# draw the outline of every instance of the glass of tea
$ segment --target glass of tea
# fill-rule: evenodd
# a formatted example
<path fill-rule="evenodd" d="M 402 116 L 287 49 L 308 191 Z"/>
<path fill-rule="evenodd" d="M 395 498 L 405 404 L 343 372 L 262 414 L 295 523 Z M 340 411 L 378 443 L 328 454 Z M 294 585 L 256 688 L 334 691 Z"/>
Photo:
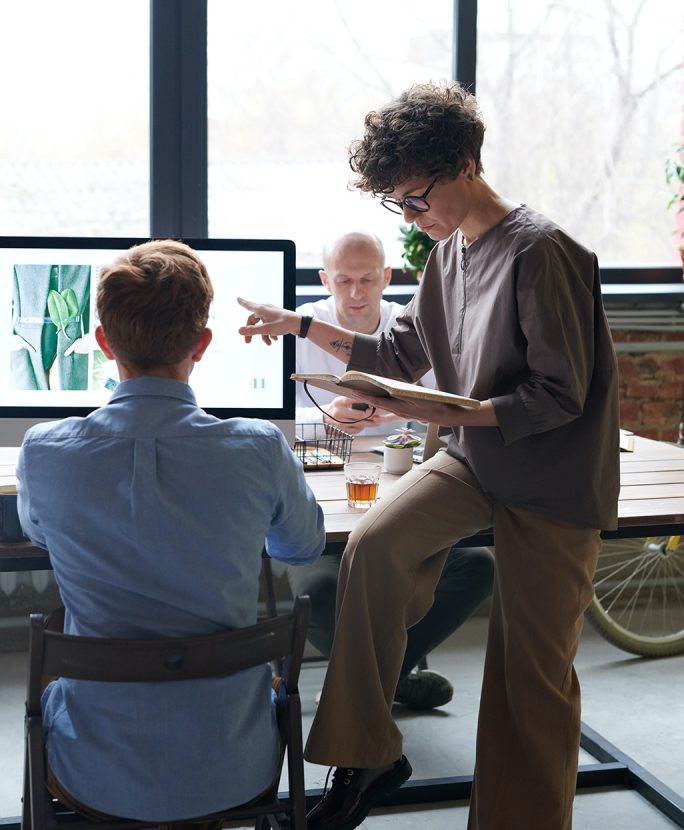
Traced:
<path fill-rule="evenodd" d="M 349 462 L 344 465 L 348 505 L 352 508 L 367 509 L 376 501 L 381 468 L 381 464 L 362 462 Z"/>

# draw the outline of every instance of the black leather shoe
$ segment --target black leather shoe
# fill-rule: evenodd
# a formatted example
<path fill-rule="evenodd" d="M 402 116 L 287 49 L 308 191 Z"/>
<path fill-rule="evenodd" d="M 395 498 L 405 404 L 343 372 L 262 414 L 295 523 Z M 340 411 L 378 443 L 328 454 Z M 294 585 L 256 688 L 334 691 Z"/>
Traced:
<path fill-rule="evenodd" d="M 442 706 L 451 701 L 454 692 L 453 685 L 446 677 L 435 671 L 415 669 L 399 681 L 394 696 L 395 702 L 402 704 L 411 709 L 418 710 L 426 710 Z"/>
<path fill-rule="evenodd" d="M 307 830 L 352 830 L 364 821 L 372 807 L 382 798 L 400 787 L 412 775 L 412 769 L 406 757 L 402 757 L 385 771 L 374 777 L 375 770 L 339 767 L 335 769 L 330 790 L 326 793 L 321 801 L 307 814 Z"/>

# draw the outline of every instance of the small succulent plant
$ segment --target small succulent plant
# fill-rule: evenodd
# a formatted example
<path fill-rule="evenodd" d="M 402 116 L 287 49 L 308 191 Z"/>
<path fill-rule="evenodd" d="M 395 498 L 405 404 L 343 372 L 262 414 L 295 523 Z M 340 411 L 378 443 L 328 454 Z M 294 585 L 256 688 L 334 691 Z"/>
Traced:
<path fill-rule="evenodd" d="M 384 440 L 384 446 L 392 448 L 409 448 L 417 446 L 421 444 L 421 438 L 409 428 L 400 428 L 393 434 L 388 437 Z"/>

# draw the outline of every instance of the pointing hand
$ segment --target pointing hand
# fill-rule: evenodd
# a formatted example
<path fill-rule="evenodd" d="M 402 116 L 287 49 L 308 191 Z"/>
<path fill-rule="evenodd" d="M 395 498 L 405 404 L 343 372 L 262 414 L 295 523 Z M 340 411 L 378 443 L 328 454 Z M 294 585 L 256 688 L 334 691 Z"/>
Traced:
<path fill-rule="evenodd" d="M 250 312 L 245 325 L 239 328 L 239 334 L 245 337 L 245 342 L 250 343 L 253 336 L 261 336 L 264 343 L 268 345 L 277 340 L 279 336 L 287 334 L 296 334 L 300 331 L 301 317 L 296 312 L 266 304 L 258 304 L 239 297 L 237 299 L 239 304 Z"/>

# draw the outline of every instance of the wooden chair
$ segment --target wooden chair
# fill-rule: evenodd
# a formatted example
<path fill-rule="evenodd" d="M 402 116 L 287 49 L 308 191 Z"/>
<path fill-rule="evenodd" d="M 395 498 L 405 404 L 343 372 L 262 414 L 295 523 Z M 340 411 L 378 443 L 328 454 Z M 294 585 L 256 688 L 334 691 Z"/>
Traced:
<path fill-rule="evenodd" d="M 306 808 L 304 783 L 301 711 L 298 682 L 309 614 L 309 597 L 298 597 L 291 613 L 275 617 L 250 627 L 214 634 L 182 638 L 147 640 L 129 640 L 70 636 L 45 629 L 43 615 L 31 614 L 28 685 L 25 721 L 25 758 L 22 830 L 53 830 L 63 827 L 73 830 L 91 830 L 98 826 L 110 830 L 125 830 L 157 826 L 158 822 L 127 820 L 97 822 L 70 811 L 53 798 L 46 787 L 46 768 L 40 700 L 44 675 L 105 682 L 161 682 L 224 676 L 282 658 L 285 704 L 279 714 L 283 754 L 287 748 L 289 795 L 285 800 L 278 797 L 279 774 L 269 791 L 256 801 L 209 815 L 197 817 L 191 821 L 253 821 L 257 829 L 289 827 L 299 830 L 306 829 Z"/>

